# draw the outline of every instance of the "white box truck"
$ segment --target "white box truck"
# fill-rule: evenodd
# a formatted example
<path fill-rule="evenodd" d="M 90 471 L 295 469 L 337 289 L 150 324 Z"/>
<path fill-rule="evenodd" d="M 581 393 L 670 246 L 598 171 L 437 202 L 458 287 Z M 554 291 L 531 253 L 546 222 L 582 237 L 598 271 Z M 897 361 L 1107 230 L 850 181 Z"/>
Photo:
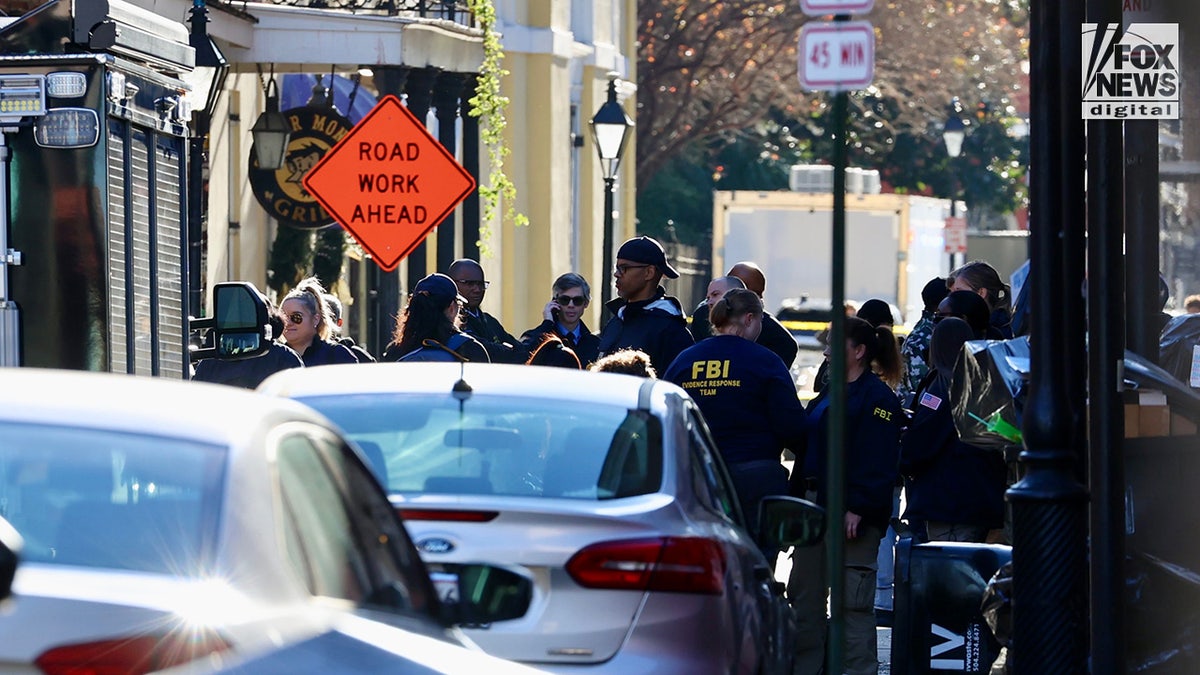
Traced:
<path fill-rule="evenodd" d="M 827 298 L 831 297 L 833 195 L 790 192 L 717 191 L 714 196 L 713 269 L 721 272 L 737 261 L 754 261 L 768 277 L 764 303 L 769 311 L 776 312 L 787 298 Z M 846 200 L 846 253 L 845 280 L 846 299 L 860 302 L 878 297 L 900 308 L 907 326 L 916 323 L 923 305 L 920 293 L 927 280 L 946 275 L 950 268 L 950 257 L 945 251 L 943 228 L 951 204 L 948 200 L 897 194 L 848 194 Z"/>

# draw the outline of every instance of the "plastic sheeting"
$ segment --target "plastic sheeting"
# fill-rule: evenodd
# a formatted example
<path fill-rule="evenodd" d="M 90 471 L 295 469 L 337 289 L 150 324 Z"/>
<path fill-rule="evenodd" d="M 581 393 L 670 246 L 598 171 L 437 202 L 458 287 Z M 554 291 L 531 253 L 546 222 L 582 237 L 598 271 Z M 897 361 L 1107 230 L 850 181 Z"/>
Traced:
<path fill-rule="evenodd" d="M 1172 318 L 1165 326 L 1160 337 L 1160 366 L 1178 380 L 1193 388 L 1200 389 L 1200 369 L 1194 372 L 1192 363 L 1197 362 L 1200 366 L 1200 314 L 1185 314 Z"/>
<path fill-rule="evenodd" d="M 970 341 L 966 343 L 956 363 L 951 387 L 952 414 L 956 428 L 962 441 L 982 448 L 1003 451 L 1006 447 L 1021 444 L 1021 415 L 1028 389 L 1030 352 L 1028 338 L 1021 337 L 1002 341 Z"/>
<path fill-rule="evenodd" d="M 1134 555 L 1126 561 L 1126 598 L 1127 672 L 1148 675 L 1193 675 L 1200 671 L 1200 577 L 1194 572 L 1148 555 Z"/>
<path fill-rule="evenodd" d="M 984 592 L 981 608 L 981 613 L 993 636 L 1002 649 L 991 665 L 990 675 L 1003 675 L 1009 672 L 1008 663 L 1008 653 L 1012 637 L 1012 611 L 1013 565 L 1011 560 L 999 568 L 989 581 Z"/>

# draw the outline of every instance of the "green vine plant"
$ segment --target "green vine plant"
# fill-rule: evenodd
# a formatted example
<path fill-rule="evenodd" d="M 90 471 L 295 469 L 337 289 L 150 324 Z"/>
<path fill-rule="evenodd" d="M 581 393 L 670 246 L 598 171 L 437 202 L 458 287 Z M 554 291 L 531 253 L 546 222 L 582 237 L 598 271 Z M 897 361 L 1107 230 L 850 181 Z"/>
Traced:
<path fill-rule="evenodd" d="M 504 164 L 510 150 L 504 141 L 506 115 L 509 99 L 501 94 L 501 80 L 510 73 L 502 65 L 504 55 L 499 34 L 493 30 L 496 20 L 494 0 L 468 0 L 467 4 L 483 31 L 483 61 L 478 74 L 475 95 L 469 99 L 469 115 L 480 119 L 480 139 L 487 149 L 489 161 L 489 184 L 479 186 L 482 208 L 479 248 L 482 255 L 490 257 L 491 251 L 488 243 L 491 233 L 491 223 L 503 202 L 504 218 L 519 226 L 528 226 L 528 217 L 516 210 L 516 187 L 505 173 Z"/>

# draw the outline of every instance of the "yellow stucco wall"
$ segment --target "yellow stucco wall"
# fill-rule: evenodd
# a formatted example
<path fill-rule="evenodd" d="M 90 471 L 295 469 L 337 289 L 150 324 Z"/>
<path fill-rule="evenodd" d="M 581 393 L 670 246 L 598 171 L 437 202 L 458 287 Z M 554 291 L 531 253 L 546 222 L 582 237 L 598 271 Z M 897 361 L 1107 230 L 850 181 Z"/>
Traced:
<path fill-rule="evenodd" d="M 502 94 L 510 99 L 505 137 L 511 151 L 504 169 L 517 188 L 516 209 L 530 219 L 527 228 L 494 219 L 487 243 L 492 255 L 481 260 L 491 285 L 483 308 L 499 317 L 510 332 L 517 334 L 539 322 L 553 279 L 567 271 L 581 272 L 591 283 L 594 301 L 586 323 L 598 330 L 602 287 L 611 283 L 611 271 L 601 269 L 604 186 L 587 122 L 604 101 L 615 48 L 622 79 L 634 82 L 636 0 L 596 0 L 584 5 L 596 24 L 574 35 L 572 4 L 555 0 L 497 2 L 503 15 L 499 28 L 515 46 L 507 49 L 503 67 L 511 73 L 502 81 Z M 206 276 L 209 285 L 229 279 L 247 279 L 265 290 L 267 259 L 276 228 L 251 194 L 246 167 L 252 143 L 250 129 L 266 102 L 254 63 L 237 64 L 226 83 L 227 91 L 214 119 Z M 634 233 L 634 139 L 627 145 L 616 194 L 616 245 Z M 426 268 L 436 270 L 436 236 L 430 235 Z M 481 183 L 488 183 L 487 152 L 481 148 Z M 325 68 L 289 67 L 287 72 L 330 72 Z M 571 108 L 573 96 L 577 101 L 579 122 L 572 127 Z M 635 96 L 623 102 L 631 117 L 635 116 Z M 582 134 L 582 147 L 571 146 L 572 131 Z M 577 264 L 572 268 L 572 249 L 578 235 Z M 406 264 L 401 264 L 399 274 L 406 279 Z M 352 74 L 342 66 L 338 73 Z"/>

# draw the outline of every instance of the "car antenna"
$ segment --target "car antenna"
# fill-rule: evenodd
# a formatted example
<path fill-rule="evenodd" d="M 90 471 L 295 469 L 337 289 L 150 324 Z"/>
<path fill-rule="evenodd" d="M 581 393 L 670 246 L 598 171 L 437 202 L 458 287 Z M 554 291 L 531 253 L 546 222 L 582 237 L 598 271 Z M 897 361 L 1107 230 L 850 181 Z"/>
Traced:
<path fill-rule="evenodd" d="M 451 394 L 459 403 L 459 421 L 458 430 L 459 440 L 458 444 L 461 452 L 463 440 L 463 432 L 462 421 L 465 413 L 464 408 L 465 401 L 471 397 L 473 389 L 465 380 L 465 368 L 466 358 L 437 341 L 432 339 L 426 339 L 421 342 L 424 347 L 439 348 L 454 357 L 460 363 L 460 379 L 453 384 Z"/>
<path fill-rule="evenodd" d="M 433 339 L 423 339 L 422 346 L 429 348 L 435 348 L 440 349 L 451 355 L 454 359 L 460 363 L 460 379 L 452 386 L 452 396 L 460 402 L 460 414 L 462 403 L 470 397 L 473 391 L 472 387 L 465 381 L 465 364 L 468 360 L 464 357 L 455 351 Z"/>

